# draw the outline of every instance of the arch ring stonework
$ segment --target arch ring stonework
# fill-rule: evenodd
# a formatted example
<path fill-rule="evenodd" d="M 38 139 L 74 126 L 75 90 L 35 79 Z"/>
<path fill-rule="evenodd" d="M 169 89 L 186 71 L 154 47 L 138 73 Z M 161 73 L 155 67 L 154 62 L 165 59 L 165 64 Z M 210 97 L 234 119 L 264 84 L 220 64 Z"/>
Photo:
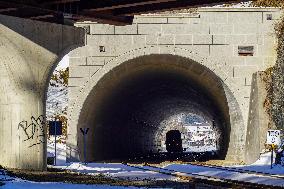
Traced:
<path fill-rule="evenodd" d="M 69 123 L 67 147 L 67 156 L 70 162 L 79 159 L 78 142 L 80 139 L 80 135 L 77 131 L 80 124 L 79 121 L 80 115 L 84 108 L 84 103 L 93 89 L 102 78 L 108 73 L 112 72 L 114 68 L 134 59 L 143 59 L 143 57 L 156 56 L 170 55 L 174 56 L 179 61 L 184 61 L 184 59 L 196 62 L 214 73 L 214 75 L 218 78 L 224 89 L 228 103 L 230 117 L 231 131 L 229 138 L 229 145 L 226 157 L 228 159 L 234 159 L 243 160 L 241 151 L 244 150 L 245 140 L 245 131 L 246 131 L 243 118 L 243 113 L 240 108 L 237 97 L 234 94 L 238 86 L 224 69 L 223 65 L 227 64 L 225 59 L 219 61 L 216 57 L 212 58 L 204 58 L 193 52 L 186 49 L 170 46 L 165 47 L 155 46 L 148 47 L 143 47 L 129 51 L 120 55 L 106 63 L 105 65 L 94 73 L 90 74 L 89 78 L 80 89 L 76 100 L 69 107 Z M 238 143 L 236 137 L 231 133 L 238 132 L 243 132 L 238 137 L 239 142 Z M 239 153 L 237 157 L 235 153 Z"/>

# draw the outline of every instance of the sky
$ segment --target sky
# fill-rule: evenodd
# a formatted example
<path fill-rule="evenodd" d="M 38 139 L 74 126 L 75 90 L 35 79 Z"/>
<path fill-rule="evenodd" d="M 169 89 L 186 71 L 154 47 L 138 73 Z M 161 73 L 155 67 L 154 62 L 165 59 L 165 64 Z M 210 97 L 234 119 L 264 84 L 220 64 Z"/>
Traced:
<path fill-rule="evenodd" d="M 68 54 L 64 56 L 62 60 L 61 60 L 56 68 L 56 70 L 61 70 L 67 68 L 69 65 L 69 55 Z"/>

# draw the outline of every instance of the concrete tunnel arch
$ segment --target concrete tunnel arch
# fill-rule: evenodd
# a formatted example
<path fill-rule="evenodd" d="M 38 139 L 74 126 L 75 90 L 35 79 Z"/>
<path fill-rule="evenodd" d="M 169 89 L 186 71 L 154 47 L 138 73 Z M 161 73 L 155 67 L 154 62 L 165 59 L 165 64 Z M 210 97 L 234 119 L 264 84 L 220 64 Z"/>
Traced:
<path fill-rule="evenodd" d="M 87 160 L 92 161 L 112 159 L 124 159 L 131 155 L 158 151 L 159 147 L 159 140 L 155 140 L 152 134 L 154 129 L 145 128 L 145 124 L 137 132 L 138 127 L 133 123 L 127 123 L 133 127 L 118 127 L 116 128 L 112 125 L 118 125 L 119 120 L 115 116 L 121 118 L 120 122 L 126 123 L 126 112 L 131 111 L 121 111 L 122 104 L 128 104 L 129 96 L 123 100 L 123 95 L 127 96 L 127 91 L 132 91 L 128 95 L 147 90 L 151 89 L 155 89 L 154 85 L 150 87 L 134 88 L 134 87 L 147 85 L 153 81 L 168 82 L 169 86 L 178 86 L 179 90 L 182 89 L 193 92 L 202 91 L 201 95 L 190 96 L 198 100 L 199 97 L 204 102 L 192 102 L 183 107 L 183 112 L 193 113 L 189 110 L 194 106 L 198 112 L 201 112 L 210 119 L 217 117 L 217 124 L 222 132 L 222 136 L 220 140 L 221 147 L 220 152 L 220 158 L 228 157 L 228 150 L 232 149 L 234 145 L 234 141 L 230 141 L 232 127 L 235 128 L 242 123 L 242 117 L 237 102 L 227 86 L 215 73 L 203 65 L 191 59 L 175 55 L 165 54 L 154 54 L 141 56 L 125 61 L 109 70 L 103 69 L 104 74 L 100 77 L 96 78 L 98 82 L 91 87 L 88 85 L 90 92 L 84 102 L 80 112 L 77 127 L 77 133 L 79 153 L 80 159 L 83 160 L 82 139 L 79 132 L 79 128 L 84 127 L 90 127 L 90 132 L 88 135 L 88 152 Z M 158 119 L 152 118 L 158 115 L 150 114 L 149 119 L 147 124 L 158 128 L 157 123 Z M 184 88 L 185 84 L 195 85 L 192 89 Z M 139 136 L 132 133 L 140 133 L 140 141 L 136 140 Z M 175 107 L 171 110 L 182 112 Z M 133 102 L 140 102 L 135 97 Z M 123 133 L 119 137 L 115 138 L 119 133 Z M 125 103 L 119 104 L 120 99 Z M 135 140 L 128 136 L 135 136 Z M 116 121 L 107 121 L 115 118 Z M 161 102 L 169 105 L 169 102 Z M 181 100 L 180 104 L 186 101 Z M 172 113 L 167 112 L 170 116 Z M 146 106 L 142 108 L 150 108 Z M 155 109 L 153 105 L 152 109 Z M 152 141 L 147 143 L 146 141 Z"/>

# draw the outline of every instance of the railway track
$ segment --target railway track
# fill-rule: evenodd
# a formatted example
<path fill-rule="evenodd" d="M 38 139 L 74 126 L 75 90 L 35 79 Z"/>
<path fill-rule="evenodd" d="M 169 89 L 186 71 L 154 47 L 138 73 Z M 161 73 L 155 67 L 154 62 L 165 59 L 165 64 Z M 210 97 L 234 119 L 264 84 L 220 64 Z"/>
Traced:
<path fill-rule="evenodd" d="M 263 172 L 255 171 L 242 168 L 236 167 L 219 166 L 215 165 L 202 164 L 196 163 L 190 163 L 184 162 L 184 164 L 196 166 L 206 167 L 211 168 L 223 170 L 234 172 L 245 173 L 254 174 L 259 175 L 272 177 L 277 178 L 283 179 L 284 181 L 284 175 L 272 174 L 267 173 Z"/>
<path fill-rule="evenodd" d="M 199 164 L 192 164 L 188 163 L 186 164 L 180 164 L 180 166 L 192 165 L 200 168 L 208 169 L 212 169 L 211 172 L 216 172 L 216 174 L 206 174 L 205 172 L 201 173 L 191 172 L 189 168 L 188 171 L 181 171 L 177 169 L 172 169 L 159 167 L 150 165 L 142 166 L 132 165 L 126 164 L 126 165 L 146 171 L 151 171 L 176 177 L 187 180 L 192 180 L 192 178 L 197 179 L 202 182 L 206 182 L 208 181 L 217 183 L 228 184 L 232 184 L 245 187 L 243 188 L 271 188 L 275 189 L 280 188 L 284 188 L 284 180 L 282 176 L 276 175 L 271 175 L 264 173 L 257 172 L 234 168 L 228 167 L 203 165 Z M 224 177 L 220 176 L 221 173 L 229 175 L 228 177 Z M 218 172 L 218 170 L 221 171 L 222 172 Z"/>

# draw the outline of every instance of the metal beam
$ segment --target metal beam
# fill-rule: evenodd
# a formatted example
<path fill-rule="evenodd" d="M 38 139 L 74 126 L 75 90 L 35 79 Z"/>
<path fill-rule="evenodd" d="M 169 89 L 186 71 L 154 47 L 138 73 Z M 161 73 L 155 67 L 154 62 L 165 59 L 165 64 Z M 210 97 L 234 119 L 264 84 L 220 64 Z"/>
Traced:
<path fill-rule="evenodd" d="M 114 15 L 103 13 L 105 14 L 95 13 L 88 13 L 84 12 L 77 15 L 73 15 L 73 18 L 77 21 L 93 21 L 107 24 L 116 25 L 124 25 L 131 24 L 133 20 L 134 17 L 132 16 L 112 16 Z"/>
<path fill-rule="evenodd" d="M 56 23 L 64 23 L 64 15 L 66 14 L 70 15 L 68 18 L 68 22 L 73 21 L 93 21 L 118 25 L 131 24 L 134 15 L 138 14 L 147 13 L 159 12 L 167 10 L 173 10 L 192 7 L 195 7 L 203 5 L 210 5 L 218 3 L 223 3 L 240 2 L 237 0 L 8 0 L 10 1 L 0 0 L 0 13 L 6 15 L 25 18 L 55 22 Z"/>
<path fill-rule="evenodd" d="M 45 1 L 47 0 L 42 0 L 42 4 L 45 5 L 49 5 L 60 4 L 69 3 L 80 2 L 80 0 L 53 0 Z"/>
<path fill-rule="evenodd" d="M 151 5 L 161 3 L 176 1 L 177 0 L 139 0 L 133 1 L 127 0 L 117 1 L 106 0 L 99 2 L 89 1 L 83 4 L 80 8 L 85 9 L 87 9 L 95 11 L 102 11 L 111 10 L 119 8 L 123 8 L 139 6 L 144 5 Z"/>
<path fill-rule="evenodd" d="M 236 2 L 236 0 L 179 0 L 175 1 L 164 3 L 137 6 L 133 7 L 121 8 L 115 9 L 112 11 L 113 15 L 134 15 L 138 14 L 149 13 L 172 10 L 190 8 L 204 6 L 210 5 L 219 4 L 229 3 Z M 242 0 L 237 1 L 238 2 Z"/>
<path fill-rule="evenodd" d="M 18 8 L 0 8 L 0 13 L 3 13 L 13 11 L 17 11 Z"/>

